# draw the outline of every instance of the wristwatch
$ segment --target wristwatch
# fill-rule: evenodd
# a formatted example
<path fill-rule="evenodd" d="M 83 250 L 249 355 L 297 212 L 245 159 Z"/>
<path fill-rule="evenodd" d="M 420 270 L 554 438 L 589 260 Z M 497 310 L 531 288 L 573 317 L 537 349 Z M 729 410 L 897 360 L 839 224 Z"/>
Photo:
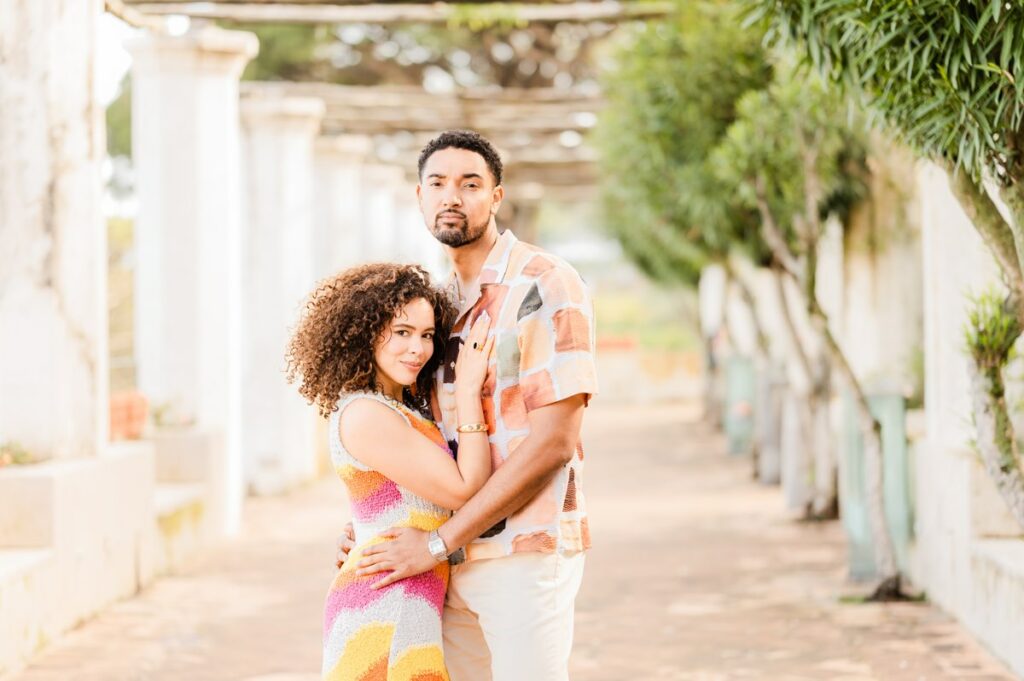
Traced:
<path fill-rule="evenodd" d="M 447 561 L 449 552 L 445 543 L 436 530 L 428 533 L 428 549 L 432 556 L 439 562 Z"/>

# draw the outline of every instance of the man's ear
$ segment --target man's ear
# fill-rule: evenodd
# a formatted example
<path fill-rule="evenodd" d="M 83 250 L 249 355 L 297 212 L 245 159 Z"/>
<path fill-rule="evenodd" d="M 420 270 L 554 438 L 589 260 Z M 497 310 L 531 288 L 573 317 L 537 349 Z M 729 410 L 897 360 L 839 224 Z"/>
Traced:
<path fill-rule="evenodd" d="M 504 197 L 504 189 L 502 185 L 497 185 L 493 191 L 492 196 L 492 203 L 490 211 L 492 216 L 496 214 L 499 209 Z"/>

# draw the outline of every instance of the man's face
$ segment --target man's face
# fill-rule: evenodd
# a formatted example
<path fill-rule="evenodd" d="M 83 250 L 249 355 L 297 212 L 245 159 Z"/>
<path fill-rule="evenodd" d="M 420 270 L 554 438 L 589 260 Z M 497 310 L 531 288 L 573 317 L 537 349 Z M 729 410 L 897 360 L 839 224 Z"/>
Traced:
<path fill-rule="evenodd" d="M 420 184 L 416 187 L 420 206 L 426 225 L 437 240 L 450 247 L 457 248 L 473 243 L 485 233 L 492 217 L 497 211 L 503 196 L 503 188 L 495 185 L 494 179 L 483 157 L 472 151 L 455 148 L 445 148 L 431 155 L 424 166 Z"/>

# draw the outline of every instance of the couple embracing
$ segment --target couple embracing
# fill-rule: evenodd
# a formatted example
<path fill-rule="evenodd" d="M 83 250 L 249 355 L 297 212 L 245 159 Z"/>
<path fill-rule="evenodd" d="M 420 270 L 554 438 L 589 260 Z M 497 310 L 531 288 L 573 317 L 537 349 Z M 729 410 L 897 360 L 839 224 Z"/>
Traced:
<path fill-rule="evenodd" d="M 325 608 L 323 678 L 336 681 L 559 681 L 567 679 L 575 603 L 590 540 L 581 487 L 583 456 L 579 435 L 584 408 L 596 390 L 592 301 L 577 272 L 565 262 L 498 229 L 494 218 L 504 196 L 501 160 L 492 145 L 476 133 L 451 130 L 431 141 L 420 154 L 417 193 L 425 224 L 449 255 L 454 271 L 446 287 L 435 286 L 424 269 L 414 265 L 372 264 L 353 268 L 320 283 L 307 304 L 289 348 L 289 376 L 329 420 L 331 461 L 348 490 L 353 519 L 341 541 L 340 569 L 330 587 Z"/>

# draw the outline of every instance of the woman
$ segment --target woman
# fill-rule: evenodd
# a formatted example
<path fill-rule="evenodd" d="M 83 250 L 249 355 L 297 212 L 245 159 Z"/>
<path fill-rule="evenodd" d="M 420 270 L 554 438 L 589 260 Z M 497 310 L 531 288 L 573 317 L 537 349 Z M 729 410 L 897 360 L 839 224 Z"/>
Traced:
<path fill-rule="evenodd" d="M 446 294 L 431 285 L 428 274 L 417 265 L 375 264 L 353 268 L 321 283 L 311 297 L 288 349 L 288 379 L 300 381 L 299 392 L 329 417 L 331 460 L 349 491 L 357 546 L 332 583 L 327 599 L 324 630 L 323 678 L 335 681 L 447 680 L 442 651 L 441 620 L 449 566 L 445 561 L 429 572 L 376 590 L 371 587 L 384 575 L 356 576 L 355 568 L 365 548 L 388 539 L 382 534 L 390 527 L 412 527 L 427 531 L 435 530 L 484 484 L 492 469 L 480 395 L 491 345 L 487 338 L 489 320 L 482 318 L 472 327 L 466 349 L 456 362 L 456 396 L 460 430 L 457 462 L 435 423 L 428 416 L 435 375 L 456 312 Z"/>

